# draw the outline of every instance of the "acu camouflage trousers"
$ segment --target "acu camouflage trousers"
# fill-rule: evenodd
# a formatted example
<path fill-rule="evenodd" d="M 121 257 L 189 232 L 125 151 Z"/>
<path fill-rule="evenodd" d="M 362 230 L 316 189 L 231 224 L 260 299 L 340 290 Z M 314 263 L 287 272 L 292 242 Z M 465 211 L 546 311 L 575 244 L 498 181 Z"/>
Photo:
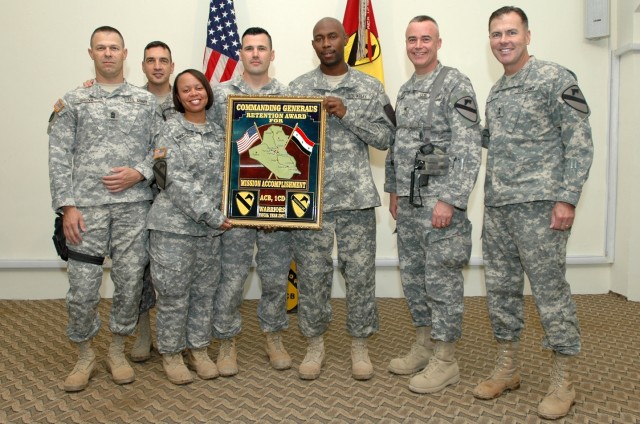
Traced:
<path fill-rule="evenodd" d="M 347 330 L 351 336 L 361 338 L 368 337 L 378 331 L 379 324 L 375 293 L 376 222 L 374 208 L 370 209 L 328 212 L 323 213 L 322 230 L 302 230 L 292 231 L 293 245 L 299 283 L 298 321 L 301 333 L 306 337 L 313 337 L 321 335 L 326 331 L 331 321 L 332 313 L 330 301 L 333 278 L 333 262 L 332 255 L 335 234 L 338 252 L 338 267 L 345 281 L 347 309 Z"/>
<path fill-rule="evenodd" d="M 132 335 L 137 323 L 143 275 L 144 269 L 148 262 L 147 246 L 148 240 L 148 233 L 145 228 L 145 222 L 150 203 L 146 202 L 120 203 L 89 207 L 77 207 L 83 216 L 87 229 L 82 235 L 82 242 L 78 245 L 69 245 L 70 250 L 93 256 L 110 256 L 112 263 L 110 275 L 114 285 L 114 291 L 109 322 L 109 331 L 121 335 Z M 71 341 L 78 343 L 86 341 L 94 337 L 99 330 L 101 322 L 97 309 L 101 297 L 99 290 L 103 280 L 103 267 L 70 259 L 67 268 L 70 286 L 66 296 L 66 300 L 69 319 L 67 329 L 67 334 Z"/>
<path fill-rule="evenodd" d="M 560 231 L 549 228 L 554 201 L 539 201 L 495 207 L 485 207 L 483 237 L 483 252 L 489 314 L 495 338 L 501 341 L 518 341 L 524 325 L 523 305 L 524 273 L 528 276 L 532 292 L 545 334 L 543 346 L 565 355 L 577 355 L 581 348 L 580 331 L 575 304 L 571 296 L 570 287 L 565 277 L 566 259 L 566 245 L 571 231 Z"/>
<path fill-rule="evenodd" d="M 287 328 L 289 321 L 286 310 L 288 275 L 292 259 L 290 231 L 286 230 L 263 231 L 250 228 L 234 228 L 223 233 L 221 237 L 222 245 L 222 275 L 217 290 L 214 302 L 213 336 L 219 339 L 231 339 L 241 332 L 242 320 L 239 308 L 244 297 L 244 286 L 253 260 L 254 246 L 257 243 L 256 263 L 262 291 L 257 312 L 260 328 L 265 332 L 276 332 Z"/>
<path fill-rule="evenodd" d="M 156 296 L 155 289 L 152 282 L 150 268 L 150 264 L 147 264 L 144 271 L 142 289 L 141 297 L 139 307 L 139 315 L 147 312 L 155 306 L 156 300 Z"/>
<path fill-rule="evenodd" d="M 423 207 L 416 207 L 410 204 L 407 196 L 398 197 L 397 222 L 397 231 L 400 271 L 403 290 L 412 318 L 414 326 L 432 326 L 431 338 L 446 342 L 455 342 L 461 337 L 464 305 L 464 281 L 462 272 L 463 268 L 469 261 L 471 252 L 471 224 L 463 210 L 455 209 L 450 225 L 445 228 L 433 228 L 431 224 L 432 210 L 438 200 L 432 197 L 422 199 L 425 203 Z"/>
<path fill-rule="evenodd" d="M 158 351 L 162 354 L 178 353 L 187 348 L 196 349 L 208 346 L 211 340 L 214 295 L 220 276 L 220 237 L 204 236 L 200 237 L 150 230 L 150 241 L 151 273 L 157 293 L 156 319 Z"/>

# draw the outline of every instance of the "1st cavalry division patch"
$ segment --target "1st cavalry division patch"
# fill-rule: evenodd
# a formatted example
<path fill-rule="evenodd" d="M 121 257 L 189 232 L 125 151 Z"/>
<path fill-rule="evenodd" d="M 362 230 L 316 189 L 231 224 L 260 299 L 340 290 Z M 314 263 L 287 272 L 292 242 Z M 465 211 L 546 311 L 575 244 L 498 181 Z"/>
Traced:
<path fill-rule="evenodd" d="M 563 92 L 561 96 L 563 101 L 569 106 L 582 114 L 587 115 L 589 114 L 589 108 L 585 98 L 579 87 L 576 85 L 572 85 Z"/>
<path fill-rule="evenodd" d="M 476 104 L 474 100 L 471 96 L 466 96 L 459 99 L 455 102 L 454 107 L 463 117 L 470 121 L 474 123 L 478 121 L 478 115 L 477 108 Z"/>
<path fill-rule="evenodd" d="M 239 211 L 242 216 L 246 216 L 252 211 L 256 197 L 256 193 L 249 191 L 240 191 L 235 194 L 235 199 L 237 211 Z"/>

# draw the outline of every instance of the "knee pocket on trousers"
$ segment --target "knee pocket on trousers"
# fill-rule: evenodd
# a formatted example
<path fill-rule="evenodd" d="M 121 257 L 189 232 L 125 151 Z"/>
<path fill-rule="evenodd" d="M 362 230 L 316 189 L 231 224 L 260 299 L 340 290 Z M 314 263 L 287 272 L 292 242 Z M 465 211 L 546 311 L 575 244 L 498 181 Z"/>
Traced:
<path fill-rule="evenodd" d="M 429 254 L 435 262 L 447 267 L 454 268 L 466 265 L 470 261 L 472 243 L 471 238 L 471 225 L 470 222 L 466 228 L 455 228 L 431 231 L 428 238 L 429 244 Z"/>
<path fill-rule="evenodd" d="M 535 272 L 543 272 L 546 270 L 553 269 L 564 261 L 566 255 L 559 254 L 559 243 L 552 241 L 540 244 L 532 249 L 523 249 L 522 255 L 525 263 L 532 268 L 528 271 Z"/>
<path fill-rule="evenodd" d="M 178 271 L 168 268 L 161 264 L 156 263 L 152 266 L 155 272 L 154 285 L 155 290 L 162 296 L 169 297 L 176 297 L 184 294 L 185 289 L 184 285 L 179 283 L 178 278 L 182 281 L 186 271 Z"/>
<path fill-rule="evenodd" d="M 185 289 L 183 281 L 187 280 L 193 271 L 192 267 L 192 263 L 179 255 L 171 255 L 168 251 L 161 249 L 152 249 L 151 260 L 151 270 L 154 287 L 161 295 L 168 296 L 174 296 L 181 295 Z"/>

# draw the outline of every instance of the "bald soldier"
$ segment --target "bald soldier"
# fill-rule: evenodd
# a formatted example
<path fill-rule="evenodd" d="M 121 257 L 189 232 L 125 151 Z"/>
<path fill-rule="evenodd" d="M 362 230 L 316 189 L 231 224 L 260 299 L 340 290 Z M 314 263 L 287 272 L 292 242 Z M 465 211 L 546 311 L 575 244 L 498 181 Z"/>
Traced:
<path fill-rule="evenodd" d="M 386 151 L 392 141 L 394 126 L 384 109 L 391 109 L 388 98 L 381 83 L 376 79 L 349 67 L 344 60 L 344 51 L 348 38 L 341 23 L 333 18 L 323 18 L 314 25 L 312 45 L 320 62 L 319 67 L 295 79 L 289 86 L 292 95 L 325 97 L 323 106 L 327 112 L 323 206 L 323 223 L 321 231 L 303 230 L 292 232 L 294 257 L 296 261 L 299 281 L 298 321 L 301 332 L 308 340 L 307 353 L 299 368 L 299 376 L 303 379 L 314 379 L 319 377 L 325 358 L 323 335 L 328 328 L 331 318 L 330 296 L 333 278 L 333 263 L 332 254 L 335 236 L 338 249 L 338 265 L 345 280 L 347 305 L 347 329 L 352 338 L 351 356 L 353 378 L 365 381 L 373 376 L 373 368 L 368 354 L 367 338 L 377 332 L 379 325 L 375 296 L 375 272 L 376 230 L 375 207 L 380 206 L 380 199 L 371 174 L 368 147 Z"/>

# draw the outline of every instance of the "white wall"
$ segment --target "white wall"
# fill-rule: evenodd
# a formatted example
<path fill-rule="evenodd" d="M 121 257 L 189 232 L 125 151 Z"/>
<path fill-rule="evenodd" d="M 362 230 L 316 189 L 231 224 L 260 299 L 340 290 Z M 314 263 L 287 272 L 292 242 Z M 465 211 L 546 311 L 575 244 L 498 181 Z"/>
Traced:
<path fill-rule="evenodd" d="M 613 133 L 618 135 L 618 198 L 615 255 L 616 259 L 612 267 L 611 280 L 611 290 L 623 294 L 632 300 L 640 301 L 640 227 L 637 216 L 638 206 L 638 181 L 640 181 L 640 129 L 638 125 L 640 110 L 636 100 L 640 95 L 640 87 L 638 83 L 640 72 L 640 0 L 622 0 L 617 3 L 616 16 L 620 24 L 620 28 L 612 57 L 612 72 L 620 75 L 620 86 L 613 86 L 613 91 L 619 87 L 619 103 L 620 112 L 618 121 L 613 123 Z"/>
<path fill-rule="evenodd" d="M 3 201 L 3 218 L 0 222 L 0 298 L 62 298 L 66 290 L 66 275 L 56 258 L 51 241 L 53 214 L 51 210 L 48 181 L 46 125 L 53 103 L 67 91 L 93 75 L 93 66 L 86 52 L 91 32 L 100 25 L 112 25 L 123 33 L 129 52 L 125 77 L 132 83 L 142 85 L 145 80 L 140 68 L 143 47 L 150 40 L 161 39 L 171 46 L 177 71 L 191 66 L 201 70 L 208 2 L 204 0 L 150 0 L 126 1 L 66 0 L 62 2 L 31 0 L 27 2 L 5 2 L 0 18 L 1 44 L 5 59 L 3 77 L 0 82 L 1 127 L 4 133 L 0 139 L 0 197 Z M 575 293 L 603 293 L 615 286 L 605 242 L 607 217 L 607 151 L 610 48 L 610 39 L 591 41 L 583 39 L 583 1 L 538 0 L 512 2 L 524 8 L 529 16 L 532 39 L 529 51 L 541 59 L 557 61 L 577 73 L 582 89 L 590 103 L 595 147 L 595 160 L 577 212 L 578 216 L 568 248 L 569 262 L 568 277 Z M 443 63 L 458 68 L 472 79 L 483 114 L 483 104 L 490 87 L 501 74 L 501 67 L 494 59 L 488 46 L 487 21 L 491 12 L 505 3 L 495 0 L 426 1 L 422 0 L 372 0 L 382 47 L 387 91 L 393 102 L 401 84 L 411 76 L 412 68 L 404 53 L 404 30 L 409 19 L 419 14 L 429 14 L 439 21 L 443 43 L 440 58 Z M 249 26 L 262 26 L 272 34 L 276 58 L 270 73 L 285 83 L 318 64 L 310 43 L 312 27 L 319 18 L 330 15 L 342 20 L 346 0 L 235 0 L 240 32 Z M 393 221 L 387 210 L 387 196 L 383 194 L 384 206 L 378 209 L 378 296 L 401 296 Z M 483 169 L 470 203 L 470 216 L 474 226 L 474 247 L 465 285 L 466 295 L 484 295 L 480 245 Z M 382 195 L 384 153 L 374 152 L 372 158 L 374 174 Z M 622 186 L 618 195 L 637 208 L 639 202 L 632 187 Z M 259 297 L 259 285 L 253 275 L 247 289 L 247 297 Z M 625 71 L 627 85 L 639 74 L 637 66 Z M 344 295 L 343 281 L 336 275 L 335 296 Z M 619 222 L 618 236 L 626 234 L 628 222 Z M 102 294 L 109 296 L 112 288 L 107 278 Z M 630 93 L 624 100 L 624 106 L 634 104 Z M 626 168 L 631 172 L 638 168 L 637 161 Z M 611 26 L 614 33 L 618 26 L 615 18 Z M 624 131 L 625 138 L 638 136 Z M 617 244 L 619 252 L 629 247 Z"/>

